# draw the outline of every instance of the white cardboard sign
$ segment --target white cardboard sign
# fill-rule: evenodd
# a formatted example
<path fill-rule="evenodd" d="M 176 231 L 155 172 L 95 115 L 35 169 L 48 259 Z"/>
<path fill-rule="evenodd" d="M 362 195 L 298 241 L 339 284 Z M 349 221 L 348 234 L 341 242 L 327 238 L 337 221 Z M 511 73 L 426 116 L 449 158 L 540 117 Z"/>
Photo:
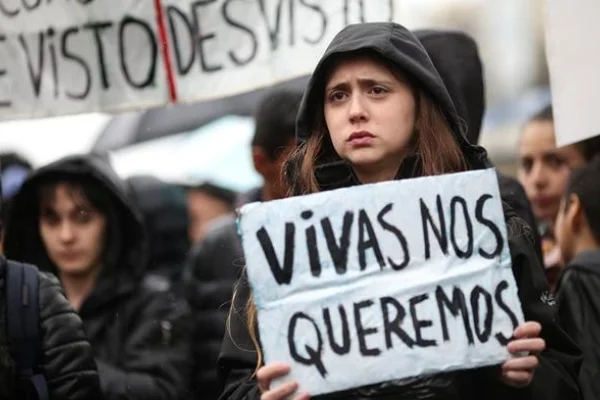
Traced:
<path fill-rule="evenodd" d="M 239 223 L 247 265 L 247 272 L 258 314 L 258 327 L 265 363 L 284 362 L 291 366 L 291 374 L 276 384 L 297 379 L 301 390 L 314 395 L 333 392 L 406 377 L 499 364 L 510 357 L 506 344 L 523 317 L 512 269 L 503 212 L 495 170 L 488 170 L 366 185 L 264 203 L 249 204 L 241 209 Z"/>

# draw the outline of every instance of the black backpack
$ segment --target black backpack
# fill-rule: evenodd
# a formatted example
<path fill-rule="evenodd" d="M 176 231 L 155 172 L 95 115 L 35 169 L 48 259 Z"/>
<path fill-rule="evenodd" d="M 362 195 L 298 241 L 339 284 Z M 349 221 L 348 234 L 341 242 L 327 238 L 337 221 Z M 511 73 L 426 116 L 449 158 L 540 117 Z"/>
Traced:
<path fill-rule="evenodd" d="M 31 265 L 10 261 L 6 261 L 6 302 L 8 343 L 16 364 L 18 381 L 16 386 L 20 399 L 27 400 L 49 400 L 47 382 L 41 371 L 37 357 L 37 352 L 40 347 L 39 326 L 39 277 L 37 268 Z"/>

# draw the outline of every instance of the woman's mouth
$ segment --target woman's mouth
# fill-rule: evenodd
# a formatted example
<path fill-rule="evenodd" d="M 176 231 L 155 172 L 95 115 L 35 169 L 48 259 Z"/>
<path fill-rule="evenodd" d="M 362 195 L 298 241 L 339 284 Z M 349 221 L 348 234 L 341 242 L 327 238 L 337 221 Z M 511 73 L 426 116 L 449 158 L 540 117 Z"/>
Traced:
<path fill-rule="evenodd" d="M 375 137 L 374 135 L 367 131 L 358 131 L 351 134 L 347 140 L 348 143 L 354 147 L 361 147 L 370 145 Z"/>

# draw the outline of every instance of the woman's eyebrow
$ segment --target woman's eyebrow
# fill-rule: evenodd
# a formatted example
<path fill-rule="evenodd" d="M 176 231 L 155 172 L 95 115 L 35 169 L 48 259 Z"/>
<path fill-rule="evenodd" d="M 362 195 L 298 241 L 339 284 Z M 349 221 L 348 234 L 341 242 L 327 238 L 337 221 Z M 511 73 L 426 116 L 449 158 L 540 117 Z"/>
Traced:
<path fill-rule="evenodd" d="M 395 83 L 391 80 L 384 78 L 379 79 L 375 78 L 358 78 L 357 80 L 360 86 L 370 86 L 379 84 L 380 85 L 385 85 L 389 86 Z M 350 83 L 346 81 L 338 81 L 326 87 L 326 92 L 336 89 L 342 89 L 346 88 Z"/>

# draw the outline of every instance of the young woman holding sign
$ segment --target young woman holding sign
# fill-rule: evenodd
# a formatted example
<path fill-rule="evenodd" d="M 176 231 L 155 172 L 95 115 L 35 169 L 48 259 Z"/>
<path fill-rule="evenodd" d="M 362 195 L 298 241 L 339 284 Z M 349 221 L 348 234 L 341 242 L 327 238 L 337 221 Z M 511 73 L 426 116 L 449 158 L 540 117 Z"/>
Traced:
<path fill-rule="evenodd" d="M 286 175 L 292 195 L 301 195 L 360 184 L 481 169 L 489 166 L 484 149 L 469 144 L 454 105 L 443 82 L 422 45 L 410 31 L 395 23 L 369 23 L 349 26 L 335 37 L 314 72 L 301 106 L 297 123 L 297 135 L 303 142 L 287 162 Z M 516 356 L 499 367 L 454 372 L 387 383 L 320 397 L 348 399 L 376 398 L 381 399 L 507 399 L 511 398 L 576 399 L 579 393 L 576 379 L 580 353 L 555 323 L 552 306 L 542 301 L 542 294 L 548 290 L 526 225 L 506 206 L 506 216 L 513 267 L 525 316 L 528 321 L 517 328 L 507 350 Z M 252 303 L 247 283 L 243 278 L 234 297 L 229 329 L 222 348 L 220 368 L 227 385 L 221 399 L 284 399 L 289 397 L 307 399 L 308 395 L 302 393 L 303 382 L 289 382 L 271 390 L 271 381 L 289 373 L 289 366 L 277 364 L 263 365 L 256 327 L 256 310 Z"/>

